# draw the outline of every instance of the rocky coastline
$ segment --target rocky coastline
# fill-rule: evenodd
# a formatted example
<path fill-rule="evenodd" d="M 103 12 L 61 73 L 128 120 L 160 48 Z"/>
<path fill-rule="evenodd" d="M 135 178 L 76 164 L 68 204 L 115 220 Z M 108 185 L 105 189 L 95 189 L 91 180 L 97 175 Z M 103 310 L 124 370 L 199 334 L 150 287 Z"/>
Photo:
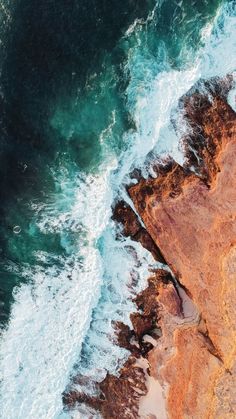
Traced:
<path fill-rule="evenodd" d="M 136 183 L 126 187 L 137 214 L 124 202 L 117 202 L 112 215 L 122 228 L 122 234 L 140 242 L 163 267 L 151 273 L 147 288 L 136 296 L 134 301 L 138 310 L 130 315 L 132 329 L 122 323 L 114 324 L 117 344 L 129 350 L 130 356 L 117 377 L 108 374 L 103 382 L 96 385 L 97 397 L 70 391 L 62 396 L 66 407 L 71 408 L 78 403 L 85 403 L 93 409 L 98 410 L 103 418 L 184 419 L 190 418 L 199 419 L 216 418 L 233 419 L 236 415 L 236 316 L 235 308 L 236 290 L 236 192 L 235 184 L 236 172 L 236 115 L 227 102 L 227 95 L 233 80 L 230 76 L 222 80 L 218 79 L 200 82 L 180 100 L 179 107 L 187 129 L 181 141 L 186 163 L 182 166 L 169 157 L 153 166 L 156 176 L 147 179 L 139 178 Z"/>

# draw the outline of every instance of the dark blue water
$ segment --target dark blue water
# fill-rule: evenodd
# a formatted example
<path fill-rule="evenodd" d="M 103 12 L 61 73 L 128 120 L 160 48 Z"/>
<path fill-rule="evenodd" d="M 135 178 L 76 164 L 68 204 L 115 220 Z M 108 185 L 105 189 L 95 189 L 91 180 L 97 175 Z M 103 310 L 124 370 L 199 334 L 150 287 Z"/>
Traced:
<path fill-rule="evenodd" d="M 18 356 L 12 362 L 12 374 L 7 372 L 8 362 L 3 363 L 3 379 L 15 394 L 15 399 L 5 399 L 5 413 L 9 419 L 13 418 L 15 408 L 20 408 L 19 418 L 34 417 L 37 410 L 38 418 L 56 418 L 61 407 L 58 401 L 74 364 L 84 372 L 94 368 L 94 359 L 98 357 L 101 364 L 105 359 L 115 368 L 120 354 L 114 349 L 113 355 L 108 351 L 109 337 L 104 331 L 110 329 L 115 310 L 117 318 L 128 317 L 131 297 L 125 286 L 131 271 L 136 275 L 137 282 L 144 283 L 145 271 L 136 265 L 129 253 L 127 243 L 116 245 L 114 227 L 110 219 L 112 203 L 124 178 L 132 167 L 143 164 L 147 154 L 166 151 L 171 144 L 178 148 L 177 139 L 164 118 L 169 118 L 171 106 L 204 72 L 198 65 L 200 51 L 204 49 L 217 13 L 224 15 L 220 6 L 231 3 L 229 14 L 233 14 L 234 3 L 217 0 L 180 1 L 128 0 L 121 2 L 114 0 L 29 1 L 17 0 L 13 4 L 3 3 L 1 36 L 0 115 L 0 270 L 1 306 L 0 319 L 4 328 L 2 353 L 12 359 L 14 345 L 19 347 Z M 224 18 L 219 17 L 214 39 L 222 39 L 225 31 Z M 40 376 L 46 364 L 50 370 L 47 381 Z M 202 68 L 209 68 L 207 53 L 202 61 Z M 211 56 L 218 44 L 216 40 L 208 51 Z M 142 260 L 149 260 L 140 249 L 136 250 Z M 36 398 L 36 411 L 30 402 L 30 397 Z M 226 72 L 233 69 L 233 63 L 225 68 Z M 63 366 L 57 369 L 57 358 Z"/>
<path fill-rule="evenodd" d="M 124 54 L 118 51 L 110 58 L 111 52 L 124 31 L 135 18 L 146 16 L 151 3 L 139 1 L 126 1 L 119 4 L 115 1 L 73 1 L 69 3 L 64 1 L 18 1 L 10 7 L 11 21 L 8 28 L 2 30 L 5 54 L 2 64 L 1 87 L 1 145 L 0 193 L 1 197 L 1 251 L 3 266 L 9 260 L 17 264 L 24 262 L 34 263 L 33 250 L 51 250 L 55 252 L 64 252 L 58 235 L 41 235 L 36 229 L 33 235 L 29 233 L 29 222 L 34 215 L 28 204 L 29 200 L 46 201 L 50 195 L 55 192 L 55 182 L 54 172 L 62 163 L 72 174 L 80 168 L 87 171 L 95 170 L 102 158 L 100 145 L 97 138 L 100 131 L 108 126 L 110 110 L 107 95 L 101 98 L 100 87 L 95 81 L 91 98 L 87 100 L 86 84 L 92 74 L 102 72 L 104 67 L 114 66 L 113 72 L 106 82 L 108 89 L 112 89 L 111 98 L 118 110 L 121 125 L 128 129 L 129 122 L 124 110 L 122 91 L 124 84 L 120 68 Z M 22 279 L 18 276 L 5 274 L 1 282 L 1 287 L 4 294 L 5 310 L 2 315 L 9 313 L 12 289 Z M 74 120 L 80 123 L 78 114 L 84 111 L 84 104 L 78 102 L 78 91 L 87 103 L 89 108 L 79 132 L 75 130 L 68 140 L 68 132 Z M 112 145 L 119 152 L 122 145 L 117 136 Z M 96 116 L 90 114 L 94 109 L 95 96 L 99 97 L 99 105 L 96 110 Z M 17 237 L 13 232 L 14 225 L 20 224 L 21 232 Z M 66 115 L 58 116 L 59 112 Z"/>

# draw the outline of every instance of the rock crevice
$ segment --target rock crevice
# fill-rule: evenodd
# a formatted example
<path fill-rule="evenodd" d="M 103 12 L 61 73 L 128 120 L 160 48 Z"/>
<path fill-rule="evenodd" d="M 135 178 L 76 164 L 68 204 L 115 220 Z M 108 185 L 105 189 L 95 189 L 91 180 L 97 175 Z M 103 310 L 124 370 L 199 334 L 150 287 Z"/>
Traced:
<path fill-rule="evenodd" d="M 226 97 L 232 82 L 231 76 L 221 80 L 202 81 L 180 100 L 179 107 L 188 128 L 181 142 L 186 158 L 183 168 L 170 157 L 155 165 L 156 178 L 143 179 L 139 176 L 137 184 L 128 186 L 128 192 L 145 228 L 140 223 L 134 211 L 124 202 L 119 202 L 114 209 L 114 219 L 122 226 L 117 237 L 122 234 L 140 242 L 167 269 L 157 269 L 148 280 L 148 287 L 134 299 L 138 312 L 130 314 L 132 329 L 122 323 L 114 324 L 117 343 L 130 351 L 131 355 L 117 377 L 108 374 L 104 381 L 98 385 L 98 397 L 88 400 L 87 395 L 65 394 L 65 405 L 84 402 L 101 411 L 103 418 L 136 418 L 205 419 L 232 419 L 236 417 L 236 375 L 236 314 L 235 310 L 236 288 L 236 192 L 235 184 L 236 174 L 236 115 L 227 103 Z"/>

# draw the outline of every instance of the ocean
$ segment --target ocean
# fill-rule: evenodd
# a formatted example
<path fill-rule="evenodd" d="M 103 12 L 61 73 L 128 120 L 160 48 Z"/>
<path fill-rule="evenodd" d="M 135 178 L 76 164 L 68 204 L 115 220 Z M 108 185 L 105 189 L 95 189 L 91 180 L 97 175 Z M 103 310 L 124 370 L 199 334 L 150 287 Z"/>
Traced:
<path fill-rule="evenodd" d="M 156 158 L 170 154 L 182 165 L 183 157 L 179 141 L 185 128 L 178 117 L 178 100 L 200 79 L 236 73 L 236 2 L 216 0 L 127 0 L 122 2 L 99 0 L 44 0 L 40 2 L 33 0 L 1 0 L 0 5 L 1 26 L 0 35 L 0 136 L 0 314 L 1 328 L 0 361 L 1 386 L 0 393 L 0 417 L 4 419 L 54 419 L 91 417 L 83 408 L 70 412 L 63 411 L 62 394 L 77 373 L 87 377 L 87 383 L 103 380 L 107 371 L 115 374 L 129 354 L 114 344 L 113 321 L 118 320 L 130 325 L 129 314 L 135 309 L 132 299 L 146 284 L 150 269 L 159 266 L 148 252 L 128 238 L 117 239 L 119 228 L 112 219 L 112 207 L 120 198 L 130 203 L 125 186 L 131 182 L 130 175 L 135 168 L 139 168 L 145 178 L 152 174 L 152 163 Z M 229 103 L 235 108 L 235 89 L 229 94 Z"/>

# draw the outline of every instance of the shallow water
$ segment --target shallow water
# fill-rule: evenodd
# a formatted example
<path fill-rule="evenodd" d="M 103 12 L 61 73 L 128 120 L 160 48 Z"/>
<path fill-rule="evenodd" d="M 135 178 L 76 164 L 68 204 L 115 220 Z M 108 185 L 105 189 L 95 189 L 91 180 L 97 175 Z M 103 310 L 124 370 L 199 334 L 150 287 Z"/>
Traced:
<path fill-rule="evenodd" d="M 179 139 L 171 124 L 179 99 L 199 79 L 236 71 L 236 22 L 234 2 L 207 1 L 130 1 L 122 2 L 89 1 L 57 2 L 48 1 L 41 2 L 17 0 L 12 7 L 6 2 L 1 2 L 3 24 L 1 39 L 1 171 L 0 182 L 1 204 L 1 316 L 3 327 L 0 355 L 2 385 L 1 392 L 1 417 L 25 419 L 56 418 L 73 415 L 63 411 L 61 395 L 75 374 L 80 373 L 100 381 L 108 371 L 115 373 L 127 353 L 113 344 L 112 320 L 121 320 L 129 324 L 129 314 L 133 309 L 132 296 L 144 287 L 149 267 L 157 266 L 149 253 L 128 239 L 116 240 L 117 228 L 111 219 L 111 206 L 118 196 L 128 200 L 124 186 L 133 167 L 140 167 L 144 176 L 150 172 L 150 160 L 157 155 L 171 153 L 180 163 L 184 159 L 178 145 Z M 87 418 L 87 413 L 75 411 L 73 416 Z"/>

